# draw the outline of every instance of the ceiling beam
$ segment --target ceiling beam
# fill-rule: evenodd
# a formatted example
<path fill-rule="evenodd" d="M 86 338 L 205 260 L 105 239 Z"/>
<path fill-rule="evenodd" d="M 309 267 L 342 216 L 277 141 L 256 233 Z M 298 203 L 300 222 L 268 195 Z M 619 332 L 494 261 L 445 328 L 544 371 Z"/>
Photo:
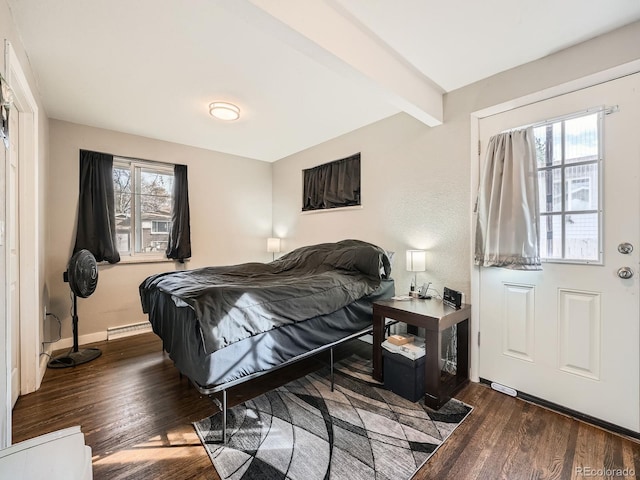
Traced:
<path fill-rule="evenodd" d="M 442 125 L 443 119 L 443 90 L 428 79 L 333 1 L 301 2 L 297 0 L 235 0 L 222 4 L 248 20 L 256 23 L 261 27 L 267 29 L 289 45 L 336 72 L 358 81 L 362 87 L 374 92 L 394 106 L 430 126 Z"/>

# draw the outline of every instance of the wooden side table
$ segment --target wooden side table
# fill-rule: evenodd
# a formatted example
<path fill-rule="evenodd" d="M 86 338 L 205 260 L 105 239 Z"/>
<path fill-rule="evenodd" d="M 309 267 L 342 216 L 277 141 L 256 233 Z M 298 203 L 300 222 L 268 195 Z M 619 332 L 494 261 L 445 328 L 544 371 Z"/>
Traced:
<path fill-rule="evenodd" d="M 425 404 L 431 408 L 438 409 L 448 401 L 452 396 L 469 382 L 469 327 L 471 308 L 470 304 L 464 304 L 457 310 L 436 299 L 425 300 L 419 299 L 409 300 L 382 300 L 373 303 L 373 378 L 379 381 L 383 381 L 382 358 L 382 343 L 384 339 L 385 317 L 425 329 L 425 346 L 426 350 L 425 373 Z M 447 374 L 441 371 L 440 362 L 442 355 L 442 332 L 457 324 L 457 354 L 455 374 Z"/>

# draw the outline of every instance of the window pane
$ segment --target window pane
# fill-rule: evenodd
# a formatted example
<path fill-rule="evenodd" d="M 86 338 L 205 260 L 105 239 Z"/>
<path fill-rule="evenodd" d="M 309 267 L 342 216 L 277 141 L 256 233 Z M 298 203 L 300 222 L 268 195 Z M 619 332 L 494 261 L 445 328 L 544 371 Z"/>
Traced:
<path fill-rule="evenodd" d="M 127 231 L 126 233 L 118 231 L 116 234 L 116 247 L 119 252 L 130 252 L 130 235 Z"/>
<path fill-rule="evenodd" d="M 558 259 L 562 258 L 562 232 L 561 215 L 542 215 L 541 217 L 540 244 L 541 258 L 548 259 Z"/>
<path fill-rule="evenodd" d="M 598 233 L 599 229 L 597 212 L 590 214 L 570 214 L 566 215 L 565 224 L 566 234 L 566 253 L 565 258 L 575 260 L 599 260 L 599 252 Z"/>
<path fill-rule="evenodd" d="M 600 225 L 599 206 L 602 193 L 600 189 L 601 149 L 600 141 L 601 113 L 595 113 L 573 118 L 560 119 L 551 124 L 545 124 L 534 128 L 537 155 L 541 240 L 541 257 L 547 259 L 579 261 L 600 261 L 599 245 Z"/>
<path fill-rule="evenodd" d="M 546 125 L 534 128 L 534 135 L 535 139 L 537 163 L 539 168 L 549 166 L 561 164 L 562 154 L 562 136 L 561 121 L 550 125 Z"/>
<path fill-rule="evenodd" d="M 139 220 L 136 235 L 137 252 L 164 252 L 168 244 L 172 210 L 173 175 L 162 172 L 142 168 L 140 172 L 140 181 L 139 194 L 135 196 L 139 204 Z"/>
<path fill-rule="evenodd" d="M 560 212 L 562 209 L 562 195 L 561 172 L 559 168 L 554 168 L 547 170 L 542 170 L 538 172 L 539 200 L 539 204 L 540 212 Z"/>
<path fill-rule="evenodd" d="M 114 166 L 113 171 L 114 190 L 115 198 L 115 210 L 116 214 L 121 213 L 126 213 L 130 214 L 131 210 L 131 174 L 130 169 L 117 167 Z"/>
<path fill-rule="evenodd" d="M 598 113 L 565 121 L 565 163 L 573 163 L 580 161 L 597 160 L 598 156 Z"/>
<path fill-rule="evenodd" d="M 129 167 L 120 167 L 114 165 L 113 170 L 115 209 L 117 250 L 120 252 L 130 252 L 131 238 L 131 218 L 132 198 L 131 191 L 132 187 L 131 180 L 131 171 Z"/>
<path fill-rule="evenodd" d="M 582 165 L 565 168 L 565 198 L 567 211 L 586 210 L 598 210 L 598 163 Z"/>

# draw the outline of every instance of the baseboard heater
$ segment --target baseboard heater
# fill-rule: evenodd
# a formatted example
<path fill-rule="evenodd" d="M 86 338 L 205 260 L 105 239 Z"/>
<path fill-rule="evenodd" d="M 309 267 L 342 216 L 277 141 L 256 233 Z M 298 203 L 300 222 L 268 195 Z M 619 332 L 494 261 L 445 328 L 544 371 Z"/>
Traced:
<path fill-rule="evenodd" d="M 132 324 L 115 327 L 111 327 L 107 329 L 107 340 L 111 340 L 135 335 L 152 331 L 152 327 L 150 322 L 141 322 L 139 323 Z"/>

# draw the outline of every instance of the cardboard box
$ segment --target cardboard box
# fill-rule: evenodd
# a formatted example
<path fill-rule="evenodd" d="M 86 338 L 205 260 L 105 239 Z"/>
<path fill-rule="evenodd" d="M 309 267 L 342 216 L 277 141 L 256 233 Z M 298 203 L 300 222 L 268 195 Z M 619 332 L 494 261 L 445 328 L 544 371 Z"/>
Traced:
<path fill-rule="evenodd" d="M 408 343 L 413 342 L 414 338 L 413 335 L 403 334 L 393 334 L 395 335 L 390 335 L 387 340 L 390 343 L 394 345 L 403 345 Z"/>

